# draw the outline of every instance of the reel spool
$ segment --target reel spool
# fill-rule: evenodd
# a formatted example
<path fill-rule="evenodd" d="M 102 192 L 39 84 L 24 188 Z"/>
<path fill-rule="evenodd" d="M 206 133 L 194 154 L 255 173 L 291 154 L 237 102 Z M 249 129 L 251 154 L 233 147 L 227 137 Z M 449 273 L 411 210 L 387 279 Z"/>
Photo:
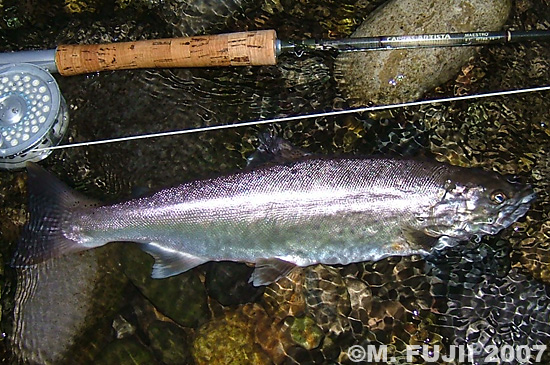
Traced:
<path fill-rule="evenodd" d="M 48 150 L 33 151 L 38 148 L 45 148 L 58 145 L 66 132 L 68 124 L 68 109 L 55 80 L 52 75 L 40 67 L 30 64 L 12 64 L 0 69 L 0 169 L 22 169 L 27 161 L 37 162 L 47 157 L 52 152 Z"/>

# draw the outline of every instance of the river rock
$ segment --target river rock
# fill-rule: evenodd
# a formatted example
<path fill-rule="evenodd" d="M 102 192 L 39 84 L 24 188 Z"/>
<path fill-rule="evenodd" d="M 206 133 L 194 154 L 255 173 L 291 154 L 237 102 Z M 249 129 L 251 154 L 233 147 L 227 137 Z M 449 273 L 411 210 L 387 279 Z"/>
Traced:
<path fill-rule="evenodd" d="M 206 273 L 205 284 L 208 295 L 224 306 L 242 304 L 255 301 L 263 295 L 265 287 L 256 287 L 249 283 L 249 279 L 254 269 L 254 268 L 243 263 L 231 262 L 213 262 L 205 265 Z"/>
<path fill-rule="evenodd" d="M 183 327 L 197 327 L 208 319 L 209 315 L 207 301 L 207 294 L 196 270 L 163 279 L 151 279 L 151 268 L 154 262 L 153 258 L 139 249 L 136 245 L 127 244 L 122 259 L 122 266 L 125 274 L 135 286 L 155 307 L 159 312 L 168 317 Z"/>
<path fill-rule="evenodd" d="M 94 362 L 97 365 L 122 364 L 152 364 L 156 362 L 154 357 L 147 347 L 140 343 L 136 338 L 131 337 L 129 338 L 125 338 L 121 340 L 117 340 L 111 343 L 103 350 L 101 354 Z"/>
<path fill-rule="evenodd" d="M 340 89 L 353 106 L 364 105 L 370 102 L 377 104 L 386 104 L 411 101 L 421 98 L 425 92 L 451 79 L 477 50 L 472 47 L 441 47 L 437 48 L 408 49 L 342 53 L 337 58 L 335 64 L 335 73 Z M 367 17 L 351 37 L 363 37 L 389 35 L 407 35 L 454 32 L 495 31 L 501 29 L 508 17 L 511 7 L 511 0 L 392 0 L 379 7 Z"/>
<path fill-rule="evenodd" d="M 211 321 L 202 326 L 198 330 L 192 346 L 192 354 L 196 364 L 267 364 L 271 363 L 267 355 L 260 346 L 255 336 L 257 328 L 263 329 L 262 333 L 269 337 L 274 337 L 277 332 L 271 332 L 271 321 L 261 306 L 255 303 L 242 305 L 234 310 L 227 310 L 222 316 Z"/>
<path fill-rule="evenodd" d="M 182 364 L 188 364 L 192 362 L 188 337 L 187 333 L 181 328 L 174 323 L 166 321 L 161 321 L 157 320 L 150 324 L 147 329 L 147 334 L 149 338 L 151 348 L 153 349 L 158 358 L 162 360 L 163 364 L 169 365 Z"/>
<path fill-rule="evenodd" d="M 77 254 L 61 256 L 27 268 L 17 269 L 17 289 L 15 294 L 13 332 L 11 339 L 15 356 L 21 363 L 54 364 L 81 362 L 78 359 L 88 356 L 106 340 L 108 336 L 100 331 L 86 332 L 114 313 L 121 303 L 120 297 L 128 279 L 117 269 L 118 253 L 115 244 Z M 84 333 L 93 333 L 87 337 L 84 345 L 78 341 Z"/>

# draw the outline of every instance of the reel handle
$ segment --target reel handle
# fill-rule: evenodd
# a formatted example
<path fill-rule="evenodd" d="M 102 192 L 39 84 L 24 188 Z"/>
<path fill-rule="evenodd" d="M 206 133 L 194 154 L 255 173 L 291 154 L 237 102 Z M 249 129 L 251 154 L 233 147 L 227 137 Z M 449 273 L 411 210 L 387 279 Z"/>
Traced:
<path fill-rule="evenodd" d="M 272 30 L 260 30 L 216 35 L 196 36 L 181 38 L 164 39 L 89 45 L 59 45 L 56 51 L 55 60 L 59 73 L 64 76 L 74 75 L 109 70 L 148 68 L 238 66 L 263 65 L 276 65 L 276 32 Z"/>

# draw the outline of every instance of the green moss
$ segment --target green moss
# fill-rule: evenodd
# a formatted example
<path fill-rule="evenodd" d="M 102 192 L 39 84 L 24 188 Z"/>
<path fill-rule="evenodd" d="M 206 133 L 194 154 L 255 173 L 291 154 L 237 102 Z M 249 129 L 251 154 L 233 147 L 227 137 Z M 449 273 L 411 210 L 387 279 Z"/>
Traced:
<path fill-rule="evenodd" d="M 216 319 L 201 327 L 198 332 L 193 344 L 192 351 L 193 356 L 197 364 L 265 364 L 270 363 L 270 360 L 255 341 L 254 330 L 256 326 L 254 321 L 244 314 L 243 315 L 242 307 L 235 311 L 227 312 L 223 317 Z"/>
<path fill-rule="evenodd" d="M 292 319 L 290 325 L 290 332 L 292 340 L 297 344 L 306 349 L 309 350 L 316 348 L 319 346 L 324 337 L 322 330 L 316 325 L 315 321 L 311 318 L 306 316 L 307 317 L 295 318 Z"/>

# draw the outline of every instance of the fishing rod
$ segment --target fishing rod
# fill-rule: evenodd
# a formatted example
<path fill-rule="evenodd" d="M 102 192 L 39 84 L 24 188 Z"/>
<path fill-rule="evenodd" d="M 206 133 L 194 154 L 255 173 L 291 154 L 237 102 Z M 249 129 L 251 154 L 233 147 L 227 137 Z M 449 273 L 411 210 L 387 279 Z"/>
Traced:
<path fill-rule="evenodd" d="M 206 35 L 189 37 L 87 45 L 59 45 L 56 49 L 23 51 L 0 54 L 0 66 L 10 64 L 29 63 L 37 65 L 51 72 L 58 72 L 64 76 L 103 71 L 145 68 L 244 66 L 275 65 L 279 55 L 290 52 L 300 55 L 305 52 L 316 51 L 332 51 L 343 52 L 438 47 L 473 46 L 528 41 L 550 41 L 550 31 L 541 30 L 422 34 L 418 35 L 396 35 L 329 40 L 325 39 L 287 40 L 278 40 L 274 29 L 214 35 Z"/>
<path fill-rule="evenodd" d="M 277 39 L 275 30 L 254 31 L 191 37 L 89 45 L 61 45 L 54 49 L 0 53 L 0 169 L 16 169 L 24 167 L 27 161 L 39 161 L 47 157 L 62 140 L 68 125 L 68 109 L 57 84 L 51 73 L 58 72 L 64 76 L 111 70 L 150 68 L 275 65 L 280 54 L 292 52 L 298 55 L 312 51 L 336 51 L 341 52 L 435 47 L 474 46 L 525 41 L 550 40 L 550 31 L 516 31 L 424 34 L 420 35 L 402 35 L 355 38 L 335 40 L 304 40 L 286 41 Z M 219 129 L 256 124 L 274 123 L 280 120 L 258 121 L 215 127 Z M 142 137 L 122 137 L 111 141 L 137 139 Z M 175 131 L 164 135 L 193 133 L 188 131 Z M 289 120 L 315 116 L 314 115 L 289 117 Z M 350 110 L 350 113 L 376 109 Z"/>

